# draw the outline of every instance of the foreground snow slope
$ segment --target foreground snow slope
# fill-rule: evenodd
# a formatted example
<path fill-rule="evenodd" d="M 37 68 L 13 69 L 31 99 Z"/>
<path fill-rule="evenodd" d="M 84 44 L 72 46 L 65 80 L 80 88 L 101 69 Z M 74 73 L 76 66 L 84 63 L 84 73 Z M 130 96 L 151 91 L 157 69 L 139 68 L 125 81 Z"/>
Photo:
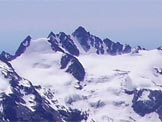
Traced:
<path fill-rule="evenodd" d="M 84 81 L 78 83 L 76 79 L 69 74 L 60 69 L 60 64 L 59 60 L 64 54 L 60 52 L 54 52 L 51 48 L 47 40 L 49 39 L 42 38 L 44 39 L 32 40 L 31 44 L 22 55 L 11 61 L 11 63 L 17 72 L 24 77 L 32 81 L 33 84 L 42 86 L 50 89 L 55 93 L 55 97 L 61 104 L 72 108 L 76 108 L 83 111 L 87 111 L 89 115 L 88 121 L 92 121 L 92 120 L 100 122 L 103 121 L 113 121 L 118 122 L 125 121 L 134 122 L 132 121 L 145 122 L 143 121 L 151 122 L 153 121 L 160 122 L 159 116 L 156 112 L 152 112 L 142 117 L 133 110 L 133 105 L 132 101 L 134 97 L 134 94 L 129 94 L 125 91 L 133 91 L 142 89 L 157 90 L 161 90 L 162 76 L 158 72 L 162 66 L 162 52 L 158 50 L 154 50 L 148 51 L 142 50 L 137 53 L 132 53 L 121 55 L 114 56 L 106 55 L 99 55 L 92 53 L 87 55 L 83 54 L 77 57 L 85 69 L 86 73 Z M 148 100 L 149 91 L 148 93 L 143 92 L 144 96 L 140 96 L 139 100 Z M 81 87 L 81 89 L 77 88 Z"/>
<path fill-rule="evenodd" d="M 11 65 L 7 62 L 0 59 L 0 84 L 1 82 L 0 91 L 0 121 L 3 122 L 26 122 L 24 121 L 33 122 L 37 121 L 42 122 L 48 122 L 50 121 L 55 122 L 73 121 L 77 121 L 86 120 L 87 118 L 87 114 L 80 111 L 76 109 L 72 109 L 68 107 L 64 106 L 55 99 L 53 91 L 47 88 L 45 88 L 39 85 L 40 86 L 34 86 L 30 81 L 19 76 L 15 71 Z"/>

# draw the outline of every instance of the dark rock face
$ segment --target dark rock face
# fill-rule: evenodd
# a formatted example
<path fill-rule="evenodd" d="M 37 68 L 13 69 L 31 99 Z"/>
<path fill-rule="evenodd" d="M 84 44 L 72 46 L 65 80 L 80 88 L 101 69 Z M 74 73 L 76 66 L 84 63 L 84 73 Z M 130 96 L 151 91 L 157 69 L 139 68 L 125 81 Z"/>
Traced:
<path fill-rule="evenodd" d="M 76 38 L 77 38 L 77 40 L 85 51 L 86 52 L 87 52 L 92 48 L 94 48 L 95 49 L 97 54 L 105 54 L 116 55 L 126 53 L 130 53 L 131 51 L 131 47 L 128 45 L 127 44 L 124 48 L 124 46 L 118 42 L 114 42 L 109 39 L 104 39 L 103 41 L 98 37 L 92 35 L 88 32 L 82 27 L 78 27 L 80 28 L 76 29 L 72 35 Z M 104 45 L 106 46 L 106 49 L 103 48 L 105 48 Z"/>
<path fill-rule="evenodd" d="M 55 37 L 57 36 L 52 32 L 50 32 L 50 35 L 49 33 L 48 38 Z"/>
<path fill-rule="evenodd" d="M 161 50 L 162 50 L 162 46 L 161 46 L 156 49 Z"/>
<path fill-rule="evenodd" d="M 88 45 L 88 40 L 90 37 L 90 33 L 86 31 L 83 27 L 79 26 L 81 27 L 78 27 L 78 30 L 77 28 L 73 34 L 73 36 L 77 38 L 79 42 L 83 49 L 87 52 L 90 48 L 89 43 Z"/>
<path fill-rule="evenodd" d="M 27 47 L 30 46 L 31 38 L 30 36 L 27 36 L 25 40 L 21 43 L 18 49 L 15 54 L 15 57 L 17 57 L 21 55 L 23 53 L 24 53 Z"/>
<path fill-rule="evenodd" d="M 51 44 L 52 49 L 56 52 L 59 51 L 63 53 L 64 55 L 61 59 L 60 61 L 61 67 L 59 68 L 63 69 L 67 68 L 66 72 L 67 72 L 73 75 L 76 79 L 80 81 L 84 80 L 85 75 L 85 71 L 84 68 L 77 58 L 76 59 L 73 55 L 65 53 L 58 45 L 58 44 L 57 40 L 53 38 L 54 39 L 50 39 L 49 41 Z M 51 36 L 50 38 L 52 38 Z M 68 65 L 69 64 L 71 65 Z"/>
<path fill-rule="evenodd" d="M 6 61 L 10 61 L 14 59 L 16 57 L 4 51 L 0 54 L 0 56 L 1 60 Z"/>
<path fill-rule="evenodd" d="M 79 56 L 79 50 L 78 49 L 71 38 L 69 38 L 71 37 L 67 35 L 63 32 L 61 32 L 60 31 L 58 39 L 59 37 L 60 41 L 59 43 L 61 43 L 61 46 L 67 51 L 69 51 L 67 52 L 75 56 Z"/>
<path fill-rule="evenodd" d="M 139 53 L 140 50 L 145 50 L 147 49 L 140 47 L 142 46 L 138 46 L 131 52 L 134 53 Z"/>
<path fill-rule="evenodd" d="M 30 46 L 31 38 L 30 36 L 27 36 L 24 40 L 20 45 L 18 49 L 17 50 L 14 55 L 12 55 L 4 51 L 0 54 L 0 56 L 1 60 L 5 61 L 9 61 L 13 60 L 25 52 L 26 48 Z"/>
<path fill-rule="evenodd" d="M 154 69 L 156 72 L 157 73 L 161 75 L 162 75 L 162 69 L 154 68 Z"/>
<path fill-rule="evenodd" d="M 67 67 L 68 66 L 67 70 L 65 71 L 71 73 L 77 80 L 82 81 L 83 81 L 85 76 L 85 72 L 84 68 L 80 62 L 79 62 L 77 58 L 73 57 L 72 55 L 66 54 L 62 57 L 61 62 L 61 69 L 63 69 Z M 70 64 L 69 66 L 67 65 Z"/>
<path fill-rule="evenodd" d="M 95 48 L 96 48 L 96 53 L 99 54 L 104 54 L 103 42 L 100 38 L 95 36 L 91 36 L 90 41 L 90 45 Z"/>
<path fill-rule="evenodd" d="M 51 35 L 50 40 L 48 40 L 51 45 L 52 50 L 56 52 L 58 51 L 64 53 L 64 50 L 59 47 L 58 44 L 57 40 L 52 36 Z"/>
<path fill-rule="evenodd" d="M 119 43 L 120 42 L 115 43 L 108 39 L 105 39 L 104 42 L 107 46 L 107 53 L 112 54 L 110 55 L 114 55 L 121 54 L 123 50 L 123 45 Z"/>
<path fill-rule="evenodd" d="M 32 122 L 36 121 L 47 122 L 51 121 L 54 122 L 58 121 L 61 122 L 64 120 L 65 121 L 74 121 L 78 122 L 82 120 L 86 120 L 88 116 L 87 114 L 76 109 L 64 109 L 66 108 L 62 106 L 63 109 L 58 108 L 58 110 L 51 107 L 48 100 L 44 97 L 39 94 L 39 89 L 41 89 L 41 85 L 39 88 L 35 86 L 33 86 L 31 82 L 24 79 L 20 77 L 8 63 L 7 65 L 13 70 L 7 71 L 5 69 L 5 73 L 3 73 L 1 72 L 5 79 L 9 81 L 10 87 L 11 92 L 7 94 L 5 92 L 1 94 L 0 105 L 3 108 L 1 112 L 0 110 L 0 121 L 17 121 L 15 122 L 22 121 L 28 121 Z M 29 104 L 26 103 L 27 98 L 25 99 L 24 97 L 26 96 L 33 96 L 32 99 L 34 100 L 29 100 Z M 48 98 L 48 94 L 44 94 L 47 96 Z M 50 94 L 54 95 L 51 93 L 50 93 Z M 58 107 L 58 106 L 59 105 L 55 106 Z M 31 107 L 31 108 L 29 107 L 30 105 Z M 32 108 L 33 110 L 30 109 Z"/>
<path fill-rule="evenodd" d="M 154 90 L 155 91 L 151 90 L 144 89 L 137 91 L 134 92 L 134 97 L 132 101 L 133 103 L 132 108 L 133 106 L 134 111 L 138 114 L 142 116 L 146 116 L 145 115 L 150 113 L 155 112 L 158 114 L 160 119 L 162 120 L 162 91 Z M 145 99 L 140 99 L 147 91 L 147 97 L 149 98 Z"/>
<path fill-rule="evenodd" d="M 130 45 L 126 45 L 124 49 L 123 48 L 123 53 L 130 53 L 131 51 L 131 46 Z"/>
<path fill-rule="evenodd" d="M 49 41 L 52 45 L 53 49 L 58 50 L 57 48 L 61 45 L 61 47 L 67 51 L 69 53 L 75 56 L 79 56 L 79 50 L 78 49 L 71 38 L 69 38 L 71 37 L 67 35 L 63 32 L 59 32 L 61 33 L 55 35 L 53 32 L 51 32 L 48 37 L 49 38 L 51 39 Z"/>
<path fill-rule="evenodd" d="M 109 39 L 104 39 L 103 41 L 107 47 L 107 50 L 106 50 L 108 54 L 112 55 L 116 55 L 120 54 L 129 53 L 131 52 L 131 47 L 128 45 L 125 46 L 125 48 L 123 48 L 124 46 L 118 42 L 116 43 L 112 41 Z"/>
<path fill-rule="evenodd" d="M 86 52 L 89 51 L 93 46 L 96 50 L 96 52 L 94 53 L 100 54 L 104 54 L 103 43 L 103 41 L 98 37 L 91 35 L 90 34 L 90 33 L 86 31 L 83 27 L 80 26 L 80 27 L 76 29 L 74 33 L 72 35 L 76 38 L 77 38 L 78 41 L 82 47 Z"/>
<path fill-rule="evenodd" d="M 43 101 L 37 102 L 36 110 L 34 112 L 30 110 L 30 109 L 25 106 L 21 105 L 23 104 L 18 104 L 19 100 L 21 100 L 22 99 L 18 97 L 18 94 L 13 94 L 9 96 L 3 96 L 3 101 L 1 103 L 4 109 L 3 113 L 4 115 L 5 120 L 7 120 L 7 119 L 11 121 L 42 121 L 46 122 L 51 121 L 59 121 L 61 122 L 62 120 L 60 114 L 55 110 L 46 105 Z M 23 100 L 22 102 L 24 102 Z"/>

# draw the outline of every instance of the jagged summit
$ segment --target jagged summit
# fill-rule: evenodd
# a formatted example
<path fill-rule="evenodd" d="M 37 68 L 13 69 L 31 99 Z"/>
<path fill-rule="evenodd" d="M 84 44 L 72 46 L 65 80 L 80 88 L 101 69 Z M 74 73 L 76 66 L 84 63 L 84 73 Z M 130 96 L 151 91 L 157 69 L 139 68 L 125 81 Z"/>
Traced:
<path fill-rule="evenodd" d="M 123 45 L 118 42 L 116 42 L 116 43 L 108 39 L 105 39 L 103 40 L 98 37 L 97 37 L 93 35 L 89 33 L 91 32 L 86 31 L 86 30 L 84 27 L 80 26 L 71 34 L 73 35 L 68 35 L 63 32 L 61 32 L 58 34 L 50 33 L 48 37 L 52 40 L 56 42 L 54 43 L 62 47 L 64 50 L 73 55 L 78 56 L 81 54 L 91 53 L 102 54 L 117 55 L 126 53 L 130 53 L 132 48 L 128 45 Z"/>
<path fill-rule="evenodd" d="M 25 52 L 26 48 L 30 46 L 31 40 L 32 39 L 31 36 L 27 36 L 24 40 L 20 45 L 16 52 L 15 53 L 15 57 L 17 57 L 21 55 L 21 54 Z"/>
<path fill-rule="evenodd" d="M 116 43 L 107 38 L 103 40 L 98 37 L 97 37 L 93 35 L 92 35 L 88 32 L 82 27 L 81 26 L 77 29 L 76 29 L 72 35 L 76 38 L 81 46 L 85 51 L 85 52 L 89 52 L 94 53 L 94 52 L 98 54 L 102 54 L 117 55 L 126 53 L 130 53 L 131 51 L 131 46 L 127 45 L 123 45 L 118 42 L 116 42 Z"/>
<path fill-rule="evenodd" d="M 87 36 L 87 39 L 90 35 L 90 33 L 86 31 L 86 29 L 84 27 L 80 26 L 71 34 L 74 36 L 78 37 L 82 38 L 80 37 L 86 38 Z"/>
<path fill-rule="evenodd" d="M 48 38 L 53 37 L 51 36 L 55 37 L 56 35 L 51 31 L 48 36 Z"/>
<path fill-rule="evenodd" d="M 74 31 L 72 35 L 77 38 L 77 40 L 82 47 L 86 52 L 90 49 L 90 44 L 89 46 L 88 41 L 90 37 L 90 33 L 86 31 L 83 27 L 80 26 L 79 28 Z"/>

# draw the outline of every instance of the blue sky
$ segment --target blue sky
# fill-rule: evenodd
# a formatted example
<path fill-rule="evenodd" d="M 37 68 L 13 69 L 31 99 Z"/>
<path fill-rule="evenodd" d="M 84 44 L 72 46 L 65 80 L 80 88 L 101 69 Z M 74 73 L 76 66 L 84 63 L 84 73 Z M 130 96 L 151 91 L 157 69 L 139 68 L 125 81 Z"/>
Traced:
<path fill-rule="evenodd" d="M 162 0 L 11 0 L 0 0 L 0 51 L 5 50 L 12 53 L 16 50 L 20 43 L 27 35 L 31 35 L 35 39 L 41 37 L 46 37 L 50 31 L 57 33 L 63 31 L 70 35 L 80 24 L 84 27 L 93 34 L 98 36 L 102 38 L 102 39 L 108 37 L 114 41 L 118 41 L 122 43 L 127 43 L 133 46 L 141 45 L 145 47 L 150 49 L 155 48 L 162 45 Z"/>

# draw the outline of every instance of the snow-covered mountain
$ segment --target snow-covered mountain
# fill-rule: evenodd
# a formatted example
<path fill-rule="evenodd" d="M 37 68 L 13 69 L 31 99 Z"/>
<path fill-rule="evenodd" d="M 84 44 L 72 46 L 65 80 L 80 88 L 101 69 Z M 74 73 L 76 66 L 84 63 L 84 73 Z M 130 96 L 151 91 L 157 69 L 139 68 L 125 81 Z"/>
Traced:
<path fill-rule="evenodd" d="M 147 50 L 138 46 L 137 48 L 133 48 L 127 44 L 123 45 L 118 42 L 114 42 L 109 39 L 101 39 L 87 32 L 83 27 L 78 27 L 70 36 L 62 32 L 55 34 L 52 32 L 45 38 L 33 39 L 29 36 L 22 42 L 14 55 L 11 55 L 3 50 L 0 56 L 0 81 L 2 85 L 0 87 L 0 121 L 63 121 L 78 122 L 82 121 L 91 122 L 162 122 L 162 53 L 161 48 L 151 50 Z"/>

